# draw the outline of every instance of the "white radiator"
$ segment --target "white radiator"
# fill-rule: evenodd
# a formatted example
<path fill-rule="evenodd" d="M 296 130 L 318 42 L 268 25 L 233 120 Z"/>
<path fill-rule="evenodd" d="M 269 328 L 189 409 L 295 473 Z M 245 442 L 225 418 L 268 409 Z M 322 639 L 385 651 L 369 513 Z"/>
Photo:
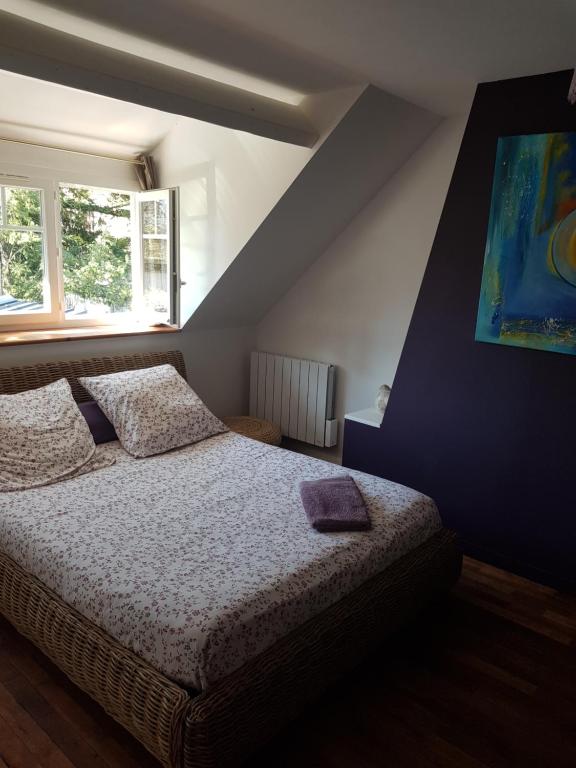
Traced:
<path fill-rule="evenodd" d="M 283 435 L 318 446 L 334 447 L 337 440 L 337 422 L 334 418 L 334 400 L 335 366 L 328 364 L 291 358 L 269 353 L 253 351 L 251 355 L 250 390 L 250 415 L 271 421 L 280 427 Z"/>

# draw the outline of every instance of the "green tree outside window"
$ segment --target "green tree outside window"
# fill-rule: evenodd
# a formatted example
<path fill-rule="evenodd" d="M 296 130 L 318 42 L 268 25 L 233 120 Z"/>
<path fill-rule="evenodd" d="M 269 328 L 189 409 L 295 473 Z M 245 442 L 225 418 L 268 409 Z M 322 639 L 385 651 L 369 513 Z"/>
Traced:
<path fill-rule="evenodd" d="M 60 191 L 64 285 L 67 303 L 73 304 L 77 299 L 107 306 L 112 312 L 129 311 L 132 298 L 131 265 L 131 243 L 128 224 L 130 217 L 130 195 L 118 192 L 103 192 L 85 187 L 61 186 Z M 20 231 L 8 227 L 39 227 L 41 223 L 41 196 L 38 191 L 25 188 L 10 188 L 6 201 L 6 228 L 0 229 L 0 295 L 9 295 L 16 299 L 34 302 L 43 302 L 43 247 L 42 232 Z"/>

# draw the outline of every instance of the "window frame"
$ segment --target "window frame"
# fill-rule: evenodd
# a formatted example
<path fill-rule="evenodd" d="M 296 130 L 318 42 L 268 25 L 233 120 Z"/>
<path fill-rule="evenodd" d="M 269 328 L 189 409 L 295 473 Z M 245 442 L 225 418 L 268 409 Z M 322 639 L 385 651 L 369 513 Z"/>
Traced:
<path fill-rule="evenodd" d="M 42 227 L 38 228 L 33 227 L 27 228 L 5 225 L 0 221 L 0 229 L 16 231 L 34 231 L 43 233 L 43 301 L 48 303 L 48 311 L 26 313 L 0 314 L 0 330 L 20 330 L 24 328 L 37 329 L 44 327 L 52 327 L 60 321 L 62 315 L 59 298 L 60 294 L 60 271 L 58 263 L 58 253 L 53 253 L 50 245 L 57 242 L 56 221 L 53 208 L 54 196 L 54 185 L 50 182 L 43 179 L 33 178 L 23 178 L 9 174 L 1 174 L 0 179 L 0 186 L 11 188 L 25 188 L 41 191 Z"/>
<path fill-rule="evenodd" d="M 34 177 L 24 177 L 0 173 L 0 186 L 39 189 L 42 193 L 42 206 L 44 241 L 44 302 L 49 297 L 51 311 L 8 315 L 0 314 L 0 332 L 50 330 L 105 327 L 114 328 L 139 325 L 146 326 L 145 318 L 138 312 L 139 306 L 136 298 L 135 311 L 131 317 L 66 318 L 64 283 L 60 186 L 81 187 L 131 195 L 132 250 L 136 255 L 137 269 L 140 269 L 141 251 L 139 239 L 141 232 L 139 199 L 144 199 L 147 193 L 131 189 L 120 189 L 113 185 L 75 180 L 67 181 L 59 177 L 50 179 Z M 176 189 L 169 189 L 172 214 L 168 223 L 171 229 L 171 245 L 169 271 L 169 283 L 172 301 L 170 323 L 177 326 L 179 315 L 178 277 L 179 269 L 178 196 Z M 133 275 L 133 285 L 136 286 Z"/>
<path fill-rule="evenodd" d="M 169 301 L 169 324 L 180 326 L 180 263 L 179 214 L 179 199 L 178 188 L 161 188 L 135 193 L 133 198 L 134 212 L 134 224 L 135 240 L 134 245 L 136 256 L 137 267 L 134 271 L 133 284 L 137 281 L 142 282 L 144 266 L 143 239 L 163 239 L 168 242 L 168 257 L 167 274 Z M 143 211 L 141 203 L 148 201 L 157 201 L 162 199 L 166 200 L 168 207 L 165 235 L 144 233 Z"/>

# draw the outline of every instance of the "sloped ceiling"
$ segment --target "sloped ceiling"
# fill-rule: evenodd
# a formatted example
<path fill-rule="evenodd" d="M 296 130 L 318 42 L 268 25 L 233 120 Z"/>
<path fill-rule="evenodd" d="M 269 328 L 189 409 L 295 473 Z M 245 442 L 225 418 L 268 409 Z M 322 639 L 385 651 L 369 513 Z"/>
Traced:
<path fill-rule="evenodd" d="M 43 3 L 36 0 L 0 0 L 0 8 L 102 44 L 121 48 L 127 52 L 258 93 L 296 105 L 304 95 L 337 89 L 360 82 L 362 78 L 352 78 L 333 62 L 324 62 L 314 53 L 306 53 L 298 46 L 279 44 L 279 40 L 252 29 L 241 17 L 243 6 L 251 11 L 245 1 L 238 3 L 234 20 L 218 14 L 216 2 L 203 5 L 192 0 L 133 0 L 125 2 L 114 0 L 52 0 Z M 263 13 L 268 0 L 261 3 Z"/>
<path fill-rule="evenodd" d="M 164 0 L 141 0 L 137 3 L 112 0 L 49 0 L 50 4 L 73 13 L 102 21 L 111 29 L 128 31 L 141 38 L 187 54 L 211 60 L 247 76 L 255 76 L 304 94 L 342 87 L 348 83 L 369 82 L 387 91 L 442 114 L 455 114 L 468 108 L 475 84 L 482 82 L 574 67 L 574 30 L 576 26 L 576 4 L 571 0 L 358 0 Z M 1 0 L 18 6 L 25 0 Z"/>
<path fill-rule="evenodd" d="M 318 150 L 199 307 L 187 325 L 193 328 L 210 328 L 256 324 L 337 236 L 391 175 L 398 170 L 440 121 L 436 115 L 370 86 L 365 90 Z M 334 297 L 335 302 L 345 301 L 346 297 Z"/>
<path fill-rule="evenodd" d="M 52 146 L 97 153 L 108 153 L 122 157 L 128 157 L 153 147 L 170 131 L 179 118 L 159 111 L 46 82 L 0 71 L 0 137 L 48 144 Z"/>
<path fill-rule="evenodd" d="M 155 56 L 146 56 L 146 47 L 137 53 L 130 52 L 131 35 L 121 35 L 124 44 L 114 46 L 114 33 L 73 16 L 56 12 L 33 0 L 21 0 L 8 13 L 1 7 L 14 5 L 4 0 L 0 3 L 0 69 L 44 80 L 172 113 L 302 146 L 314 146 L 319 134 L 299 105 L 244 89 L 191 71 L 178 64 L 168 65 L 154 48 Z M 165 58 L 170 58 L 171 49 L 165 49 Z"/>

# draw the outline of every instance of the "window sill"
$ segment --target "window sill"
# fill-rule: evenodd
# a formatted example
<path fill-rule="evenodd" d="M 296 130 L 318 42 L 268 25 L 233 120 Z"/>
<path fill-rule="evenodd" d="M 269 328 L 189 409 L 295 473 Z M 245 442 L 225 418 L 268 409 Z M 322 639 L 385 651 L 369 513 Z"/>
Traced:
<path fill-rule="evenodd" d="M 10 331 L 0 332 L 0 346 L 22 345 L 29 344 L 61 342 L 95 338 L 107 338 L 147 334 L 176 333 L 181 329 L 171 326 L 99 326 L 34 330 Z"/>

